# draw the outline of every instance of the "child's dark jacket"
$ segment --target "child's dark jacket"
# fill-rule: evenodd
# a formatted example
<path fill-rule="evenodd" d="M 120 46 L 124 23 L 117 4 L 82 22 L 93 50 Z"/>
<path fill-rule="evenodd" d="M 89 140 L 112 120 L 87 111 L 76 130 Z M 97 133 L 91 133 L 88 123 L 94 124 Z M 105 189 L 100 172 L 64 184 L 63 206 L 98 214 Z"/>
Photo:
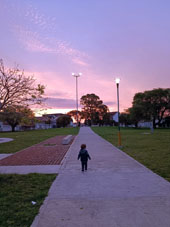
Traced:
<path fill-rule="evenodd" d="M 89 158 L 90 159 L 91 159 L 90 155 L 89 155 L 87 150 L 85 149 L 81 149 L 78 155 L 78 161 L 80 158 L 81 162 L 87 162 Z"/>

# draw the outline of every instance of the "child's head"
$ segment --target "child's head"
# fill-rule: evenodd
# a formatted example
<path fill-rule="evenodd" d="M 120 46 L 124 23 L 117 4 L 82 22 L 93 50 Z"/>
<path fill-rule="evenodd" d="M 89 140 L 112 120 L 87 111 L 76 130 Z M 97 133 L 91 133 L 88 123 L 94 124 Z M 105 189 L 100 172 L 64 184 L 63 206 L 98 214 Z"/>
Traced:
<path fill-rule="evenodd" d="M 86 144 L 82 144 L 81 147 L 81 149 L 85 149 L 86 148 Z"/>

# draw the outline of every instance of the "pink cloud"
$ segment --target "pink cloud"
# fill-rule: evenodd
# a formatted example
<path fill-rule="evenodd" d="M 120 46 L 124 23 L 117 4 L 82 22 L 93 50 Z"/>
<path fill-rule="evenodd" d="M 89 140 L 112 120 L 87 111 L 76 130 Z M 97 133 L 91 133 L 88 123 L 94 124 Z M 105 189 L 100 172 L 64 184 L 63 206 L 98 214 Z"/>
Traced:
<path fill-rule="evenodd" d="M 11 30 L 25 49 L 30 52 L 38 52 L 42 53 L 53 54 L 59 56 L 61 55 L 65 57 L 67 61 L 71 61 L 73 64 L 86 67 L 88 64 L 88 58 L 87 54 L 73 47 L 68 41 L 57 39 L 54 35 L 56 32 L 56 17 L 52 16 L 48 16 L 42 13 L 35 7 L 30 3 L 24 3 L 24 5 L 20 4 L 16 4 L 12 3 L 8 4 L 8 8 L 2 4 L 9 13 L 11 11 L 16 13 L 13 16 L 17 22 L 15 25 L 10 21 Z M 37 26 L 36 32 L 34 31 Z"/>
<path fill-rule="evenodd" d="M 72 61 L 77 64 L 81 66 L 89 66 L 89 64 L 84 61 L 80 60 L 82 59 L 77 58 L 73 58 Z"/>
<path fill-rule="evenodd" d="M 39 52 L 51 54 L 60 55 L 67 57 L 74 63 L 81 66 L 86 66 L 90 65 L 86 62 L 85 57 L 87 60 L 88 56 L 85 53 L 71 47 L 70 44 L 65 41 L 58 40 L 53 38 L 43 37 L 38 34 L 38 32 L 34 32 L 30 30 L 25 29 L 19 26 L 15 26 L 14 30 L 13 31 L 27 51 L 32 52 Z"/>

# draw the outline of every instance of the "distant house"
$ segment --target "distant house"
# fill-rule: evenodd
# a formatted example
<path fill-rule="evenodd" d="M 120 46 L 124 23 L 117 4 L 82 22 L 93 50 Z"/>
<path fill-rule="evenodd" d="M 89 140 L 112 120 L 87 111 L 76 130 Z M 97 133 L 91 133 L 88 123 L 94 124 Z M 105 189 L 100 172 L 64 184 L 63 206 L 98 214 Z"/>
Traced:
<path fill-rule="evenodd" d="M 42 117 L 42 119 L 44 119 L 46 123 L 47 125 L 47 123 L 50 124 L 51 128 L 56 128 L 57 126 L 57 119 L 62 116 L 66 115 L 67 114 L 59 113 L 55 113 L 53 114 L 44 114 Z M 71 119 L 70 126 L 73 127 L 73 122 Z"/>
<path fill-rule="evenodd" d="M 138 127 L 143 128 L 151 128 L 152 126 L 152 121 L 141 121 L 139 122 L 138 123 Z"/>
<path fill-rule="evenodd" d="M 65 115 L 62 113 L 56 113 L 54 114 L 44 114 L 43 117 L 47 117 L 51 119 L 57 119 L 59 117 Z"/>
<path fill-rule="evenodd" d="M 12 129 L 10 125 L 5 122 L 0 122 L 0 131 L 4 132 L 8 132 L 13 130 Z M 18 125 L 15 127 L 15 131 L 21 131 L 21 127 L 22 126 Z"/>
<path fill-rule="evenodd" d="M 36 120 L 35 127 L 36 130 L 43 129 L 53 128 L 52 127 L 49 123 L 48 120 L 48 118 L 42 116 L 40 117 L 35 117 Z"/>
<path fill-rule="evenodd" d="M 151 121 L 143 121 L 145 120 L 138 122 L 138 127 L 144 128 L 142 127 L 148 128 L 152 128 L 153 126 L 153 122 Z M 165 127 L 165 119 L 166 118 L 162 119 L 161 124 L 162 125 Z M 156 120 L 155 123 L 157 124 L 158 122 L 158 120 Z M 158 127 L 160 126 L 156 125 L 156 127 Z"/>
<path fill-rule="evenodd" d="M 55 113 L 57 114 L 45 114 L 41 117 L 47 118 L 46 119 L 53 128 L 57 127 L 57 123 L 56 122 L 58 118 L 64 115 L 65 114 L 59 113 Z"/>
<path fill-rule="evenodd" d="M 118 122 L 118 112 L 110 112 L 110 120 L 112 120 L 116 122 Z"/>
<path fill-rule="evenodd" d="M 24 131 L 29 129 L 30 130 L 34 130 L 34 129 L 38 130 L 43 129 L 56 128 L 57 126 L 57 119 L 58 117 L 65 115 L 61 113 L 58 113 L 54 114 L 44 114 L 43 116 L 39 117 L 35 117 L 36 121 L 33 126 L 25 126 L 17 125 L 15 129 L 15 131 Z M 0 122 L 0 131 L 11 131 L 11 126 L 9 125 L 5 122 Z M 71 120 L 70 125 L 72 127 L 73 127 L 73 123 Z"/>

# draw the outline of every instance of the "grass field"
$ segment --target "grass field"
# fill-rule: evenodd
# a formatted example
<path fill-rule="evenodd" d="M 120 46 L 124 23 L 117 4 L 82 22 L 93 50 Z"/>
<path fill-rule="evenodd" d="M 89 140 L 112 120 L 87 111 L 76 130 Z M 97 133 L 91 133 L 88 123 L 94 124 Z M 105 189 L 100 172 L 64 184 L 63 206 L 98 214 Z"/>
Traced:
<path fill-rule="evenodd" d="M 137 129 L 121 128 L 122 147 L 121 150 L 122 150 L 135 159 L 140 162 L 153 171 L 166 179 L 170 182 L 170 129 L 156 129 L 152 135 L 149 129 Z M 111 127 L 91 127 L 95 132 L 111 143 L 117 146 L 118 142 L 117 132 L 118 132 L 117 128 Z"/>
<path fill-rule="evenodd" d="M 77 128 L 56 128 L 54 129 L 40 130 L 36 130 L 20 132 L 1 132 L 0 134 L 0 138 L 6 137 L 7 138 L 13 138 L 14 140 L 10 142 L 4 143 L 0 143 L 0 153 L 14 153 L 21 150 L 34 144 L 40 143 L 40 142 L 49 138 L 52 137 L 59 135 L 69 135 L 67 134 L 75 135 L 77 134 L 79 129 Z"/>
<path fill-rule="evenodd" d="M 0 175 L 0 205 L 0 226 L 5 227 L 13 227 L 17 226 L 22 227 L 29 227 L 32 223 L 35 217 L 38 213 L 39 209 L 48 193 L 50 187 L 56 176 L 57 175 L 51 174 L 50 175 L 44 174 L 39 174 L 17 175 L 13 174 L 7 175 Z M 31 201 L 35 201 L 36 203 L 34 206 Z"/>

